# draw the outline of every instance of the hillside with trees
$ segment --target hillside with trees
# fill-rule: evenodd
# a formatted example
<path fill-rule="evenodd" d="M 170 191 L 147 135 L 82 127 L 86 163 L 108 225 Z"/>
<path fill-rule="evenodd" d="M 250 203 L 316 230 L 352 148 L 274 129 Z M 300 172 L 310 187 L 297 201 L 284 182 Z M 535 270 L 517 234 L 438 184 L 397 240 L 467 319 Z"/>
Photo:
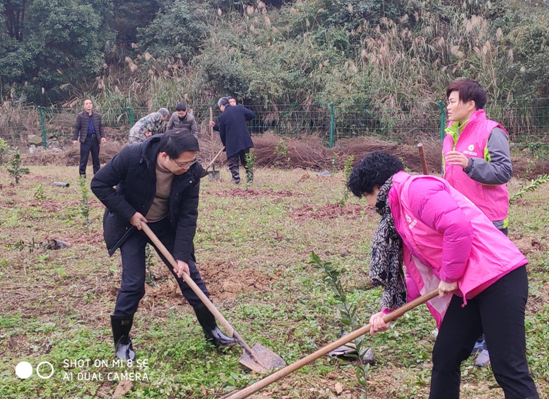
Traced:
<path fill-rule="evenodd" d="M 332 102 L 340 105 L 362 103 L 373 109 L 421 110 L 431 107 L 442 98 L 447 82 L 459 77 L 470 77 L 478 80 L 488 88 L 491 99 L 498 102 L 519 101 L 540 104 L 538 99 L 549 97 L 549 2 L 545 0 L 505 0 L 494 2 L 483 0 L 397 0 L 393 1 L 351 0 L 240 0 L 179 0 L 162 2 L 155 0 L 1 0 L 0 5 L 0 88 L 3 101 L 48 105 L 55 104 L 75 105 L 84 96 L 91 96 L 105 108 L 112 104 L 151 108 L 174 104 L 183 99 L 193 103 L 207 103 L 221 95 L 232 94 L 245 104 L 291 104 L 306 105 Z"/>

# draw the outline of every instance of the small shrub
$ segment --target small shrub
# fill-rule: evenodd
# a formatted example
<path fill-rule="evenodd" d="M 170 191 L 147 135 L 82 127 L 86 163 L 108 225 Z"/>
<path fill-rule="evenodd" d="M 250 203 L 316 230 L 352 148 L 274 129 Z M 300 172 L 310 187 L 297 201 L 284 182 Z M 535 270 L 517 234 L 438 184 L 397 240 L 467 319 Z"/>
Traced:
<path fill-rule="evenodd" d="M 40 184 L 35 184 L 36 189 L 32 197 L 40 202 L 42 202 L 45 198 L 43 186 Z"/>
<path fill-rule="evenodd" d="M 90 230 L 90 208 L 88 198 L 88 191 L 86 179 L 84 176 L 79 176 L 79 184 L 80 186 L 82 199 L 80 203 L 80 207 L 81 215 L 84 217 L 87 229 Z"/>
<path fill-rule="evenodd" d="M 340 207 L 344 207 L 346 204 L 348 200 L 349 195 L 349 191 L 346 185 L 347 182 L 353 169 L 354 155 L 352 155 L 346 158 L 344 165 L 344 191 L 342 197 L 340 201 Z"/>
<path fill-rule="evenodd" d="M 156 287 L 154 286 L 159 286 L 157 282 L 156 281 L 156 275 L 152 269 L 152 268 L 155 264 L 154 253 L 152 250 L 153 247 L 149 244 L 147 244 L 145 249 L 146 251 L 145 258 L 146 256 L 146 273 L 145 282 L 151 286 Z"/>
<path fill-rule="evenodd" d="M 16 148 L 10 161 L 6 166 L 6 168 L 10 175 L 15 179 L 15 183 L 18 184 L 21 177 L 25 174 L 30 174 L 30 169 L 21 166 L 21 158 L 19 150 Z"/>
<path fill-rule="evenodd" d="M 246 160 L 246 191 L 253 182 L 253 171 L 257 158 L 254 153 L 254 149 L 252 147 L 245 158 Z"/>
<path fill-rule="evenodd" d="M 279 167 L 288 169 L 290 168 L 291 160 L 288 156 L 288 148 L 284 140 L 280 139 L 278 143 L 275 146 L 274 150 L 274 154 L 276 157 L 276 163 L 275 165 Z"/>
<path fill-rule="evenodd" d="M 512 196 L 511 196 L 509 201 L 511 204 L 518 200 L 518 199 L 523 197 L 527 192 L 532 192 L 536 190 L 543 184 L 549 182 L 549 175 L 545 174 L 546 175 L 540 175 L 536 178 L 531 181 L 529 185 L 521 187 L 521 189 Z"/>
<path fill-rule="evenodd" d="M 3 162 L 3 158 L 6 154 L 8 149 L 8 145 L 7 144 L 4 140 L 0 138 L 0 166 Z"/>
<path fill-rule="evenodd" d="M 352 305 L 348 302 L 347 296 L 340 280 L 341 271 L 334 267 L 331 262 L 323 262 L 317 254 L 313 251 L 310 256 L 309 262 L 325 273 L 324 282 L 333 290 L 335 299 L 339 304 L 337 305 L 340 315 L 340 321 L 344 327 L 344 331 L 353 331 L 361 328 L 357 322 L 356 311 L 356 306 Z M 367 377 L 369 370 L 369 365 L 362 360 L 362 355 L 366 353 L 367 348 L 364 343 L 364 335 L 354 340 L 358 357 L 358 364 L 356 368 L 356 376 L 359 383 L 367 390 Z"/>

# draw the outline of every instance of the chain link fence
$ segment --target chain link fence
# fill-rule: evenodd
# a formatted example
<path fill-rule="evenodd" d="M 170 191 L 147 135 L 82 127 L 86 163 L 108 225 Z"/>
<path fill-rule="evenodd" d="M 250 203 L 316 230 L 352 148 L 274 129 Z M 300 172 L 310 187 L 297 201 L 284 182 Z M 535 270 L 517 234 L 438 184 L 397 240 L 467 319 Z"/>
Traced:
<path fill-rule="evenodd" d="M 340 106 L 331 104 L 319 105 L 278 104 L 269 106 L 253 105 L 245 105 L 256 113 L 256 117 L 248 124 L 252 134 L 261 134 L 267 131 L 277 135 L 297 137 L 315 135 L 322 137 L 330 148 L 339 139 L 352 137 L 371 136 L 394 141 L 412 141 L 418 138 L 428 137 L 438 140 L 442 137 L 446 111 L 444 102 L 433 103 L 429 109 L 405 111 L 362 104 Z M 70 142 L 76 115 L 80 110 L 67 108 L 22 106 L 16 107 L 3 105 L 0 109 L 0 137 L 12 146 L 31 145 L 47 147 L 61 145 Z M 512 103 L 503 105 L 493 104 L 486 107 L 488 117 L 501 123 L 508 130 L 512 144 L 524 147 L 549 147 L 549 99 L 539 99 L 533 104 Z M 110 139 L 125 141 L 132 125 L 142 117 L 154 111 L 147 108 L 131 108 L 122 106 L 102 111 L 99 104 L 95 109 L 102 114 L 102 119 Z M 197 118 L 201 135 L 209 135 L 210 108 L 215 121 L 220 112 L 215 104 L 189 104 L 188 109 Z"/>

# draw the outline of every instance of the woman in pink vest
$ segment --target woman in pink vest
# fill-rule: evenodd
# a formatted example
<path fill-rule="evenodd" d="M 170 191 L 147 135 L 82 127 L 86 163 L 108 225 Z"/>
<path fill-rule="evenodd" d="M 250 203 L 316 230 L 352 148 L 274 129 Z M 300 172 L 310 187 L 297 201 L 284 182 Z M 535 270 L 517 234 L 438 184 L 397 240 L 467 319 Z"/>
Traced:
<path fill-rule="evenodd" d="M 354 168 L 346 186 L 358 197 L 365 196 L 367 201 L 382 217 L 374 237 L 371 256 L 370 277 L 376 285 L 384 286 L 381 304 L 382 310 L 370 318 L 371 334 L 389 329 L 390 324 L 383 321 L 381 316 L 409 301 L 438 287 L 440 295 L 427 304 L 440 330 L 434 346 L 430 398 L 458 398 L 460 389 L 461 363 L 469 356 L 477 338 L 483 330 L 490 349 L 492 368 L 496 379 L 504 391 L 506 398 L 538 398 L 536 387 L 529 373 L 526 355 L 524 316 L 528 292 L 526 266 L 527 260 L 507 237 L 499 231 L 479 208 L 442 179 L 434 176 L 411 176 L 403 171 L 403 165 L 397 157 L 376 151 L 365 158 Z M 407 268 L 404 275 L 402 264 Z"/>
<path fill-rule="evenodd" d="M 508 217 L 509 197 L 506 185 L 512 175 L 512 168 L 508 135 L 507 131 L 497 122 L 487 119 L 483 108 L 487 101 L 487 91 L 477 82 L 470 79 L 459 79 L 452 83 L 447 90 L 449 124 L 446 130 L 446 136 L 443 142 L 444 169 L 443 176 L 452 186 L 464 195 L 483 211 L 497 228 L 507 235 L 508 229 Z M 489 361 L 489 353 L 482 335 L 475 346 L 476 351 L 482 350 L 476 361 L 476 366 L 485 366 Z"/>

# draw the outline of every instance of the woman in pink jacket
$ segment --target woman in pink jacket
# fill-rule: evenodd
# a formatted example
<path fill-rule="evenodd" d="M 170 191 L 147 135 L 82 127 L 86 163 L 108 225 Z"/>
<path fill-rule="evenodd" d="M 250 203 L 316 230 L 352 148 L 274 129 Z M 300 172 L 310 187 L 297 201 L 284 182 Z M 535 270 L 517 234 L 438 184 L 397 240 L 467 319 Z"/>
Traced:
<path fill-rule="evenodd" d="M 460 364 L 469 356 L 477 338 L 483 330 L 491 352 L 492 368 L 496 379 L 504 391 L 506 398 L 538 398 L 536 387 L 529 373 L 526 355 L 524 316 L 528 292 L 526 268 L 527 260 L 506 236 L 497 229 L 479 209 L 442 179 L 431 176 L 412 176 L 403 172 L 403 165 L 396 156 L 374 151 L 354 168 L 347 184 L 352 193 L 359 197 L 365 196 L 369 205 L 375 208 L 382 218 L 374 236 L 371 258 L 370 277 L 376 285 L 384 286 L 381 304 L 382 310 L 370 318 L 371 334 L 387 330 L 391 324 L 383 321 L 383 315 L 409 301 L 438 287 L 439 296 L 429 302 L 428 306 L 440 330 L 434 346 L 430 398 L 459 398 Z M 403 262 L 407 270 L 404 275 Z"/>

